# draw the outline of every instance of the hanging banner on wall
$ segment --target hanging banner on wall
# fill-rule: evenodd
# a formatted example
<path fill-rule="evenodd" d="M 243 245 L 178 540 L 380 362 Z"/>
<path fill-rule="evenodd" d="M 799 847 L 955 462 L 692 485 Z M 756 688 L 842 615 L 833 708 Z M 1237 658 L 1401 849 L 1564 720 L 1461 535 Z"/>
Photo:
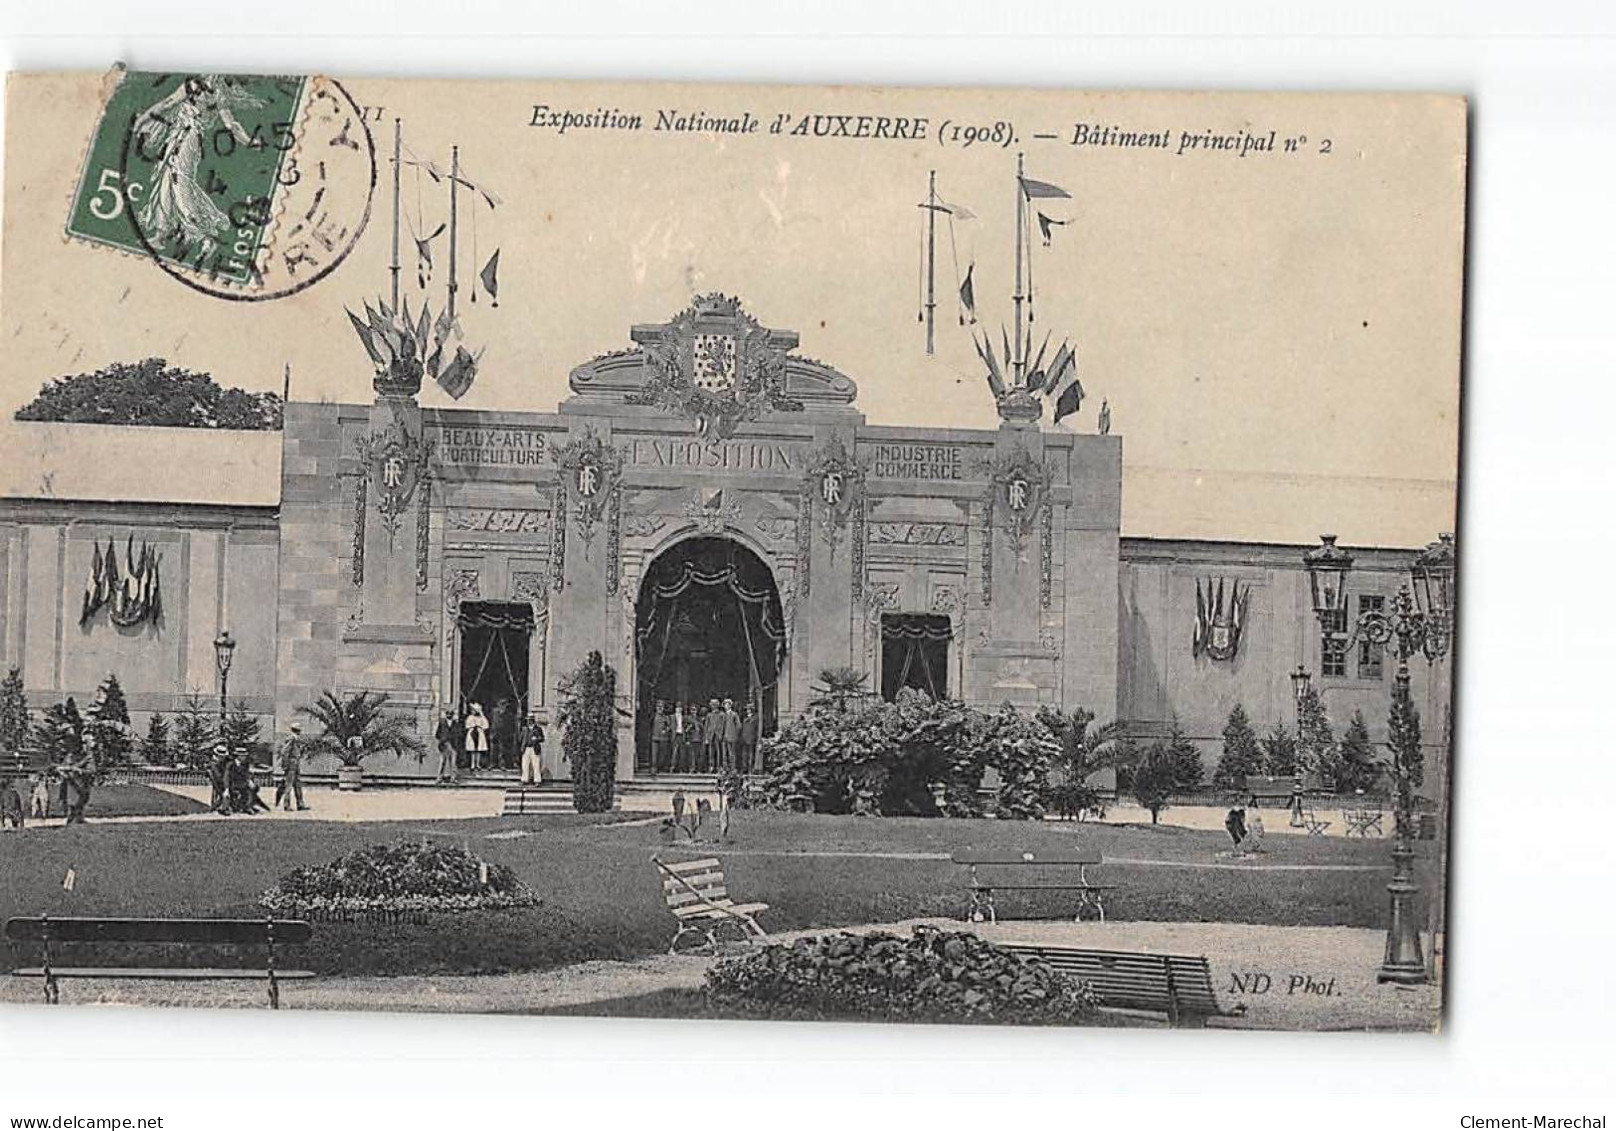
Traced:
<path fill-rule="evenodd" d="M 1192 653 L 1197 658 L 1204 653 L 1215 661 L 1229 661 L 1237 656 L 1250 595 L 1249 584 L 1243 589 L 1237 580 L 1229 582 L 1226 596 L 1225 579 L 1207 579 L 1204 584 L 1197 579 L 1196 620 Z"/>
<path fill-rule="evenodd" d="M 137 556 L 130 533 L 126 541 L 123 566 L 119 566 L 119 553 L 114 539 L 110 538 L 104 553 L 97 541 L 83 599 L 79 624 L 85 626 L 102 607 L 108 607 L 111 622 L 121 627 L 131 627 L 148 622 L 156 624 L 161 616 L 160 558 L 149 543 L 143 541 Z"/>

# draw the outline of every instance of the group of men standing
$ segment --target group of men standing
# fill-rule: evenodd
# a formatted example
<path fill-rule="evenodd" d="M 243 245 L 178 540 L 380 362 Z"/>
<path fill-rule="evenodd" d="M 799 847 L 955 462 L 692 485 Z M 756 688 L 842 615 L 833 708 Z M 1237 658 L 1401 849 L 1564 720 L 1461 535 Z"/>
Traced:
<path fill-rule="evenodd" d="M 491 748 L 490 738 L 491 726 L 479 703 L 472 703 L 463 716 L 449 709 L 441 713 L 434 735 L 439 758 L 435 781 L 450 784 L 457 782 L 462 764 L 473 773 L 502 764 L 502 760 Z M 514 745 L 520 756 L 521 781 L 525 784 L 538 784 L 543 781 L 542 756 L 545 733 L 543 725 L 535 715 L 529 713 L 516 724 L 514 735 Z"/>
<path fill-rule="evenodd" d="M 652 772 L 714 772 L 726 769 L 749 772 L 762 768 L 756 764 L 759 733 L 758 717 L 749 704 L 743 713 L 737 711 L 733 698 L 713 699 L 704 708 L 694 704 L 687 706 L 660 700 L 656 704 L 651 726 Z"/>

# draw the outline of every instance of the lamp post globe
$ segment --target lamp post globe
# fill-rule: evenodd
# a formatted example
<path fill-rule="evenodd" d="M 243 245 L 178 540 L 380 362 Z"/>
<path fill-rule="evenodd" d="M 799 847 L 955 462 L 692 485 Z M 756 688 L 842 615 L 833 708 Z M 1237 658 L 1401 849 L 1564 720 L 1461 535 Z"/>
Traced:
<path fill-rule="evenodd" d="M 236 643 L 227 629 L 221 631 L 213 643 L 215 651 L 216 667 L 219 676 L 220 692 L 220 703 L 219 710 L 221 725 L 225 720 L 227 710 L 228 688 L 228 679 Z"/>

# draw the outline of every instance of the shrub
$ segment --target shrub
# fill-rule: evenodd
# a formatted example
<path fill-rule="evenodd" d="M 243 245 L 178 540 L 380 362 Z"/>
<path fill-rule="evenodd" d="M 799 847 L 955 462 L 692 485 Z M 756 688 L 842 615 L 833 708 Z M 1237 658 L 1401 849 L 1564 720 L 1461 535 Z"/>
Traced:
<path fill-rule="evenodd" d="M 1298 700 L 1297 764 L 1300 771 L 1315 772 L 1334 781 L 1338 776 L 1339 753 L 1327 713 L 1317 689 L 1310 684 L 1305 684 Z"/>
<path fill-rule="evenodd" d="M 971 934 L 919 926 L 909 938 L 885 932 L 858 935 L 847 933 L 801 938 L 790 944 L 776 944 L 714 964 L 705 978 L 710 1001 L 722 1008 L 777 1018 L 1039 1024 L 1074 1024 L 1093 1018 L 1096 1000 L 1091 989 L 1037 960 L 1022 957 Z"/>
<path fill-rule="evenodd" d="M 401 841 L 390 845 L 373 845 L 348 854 L 328 864 L 296 868 L 282 876 L 277 885 L 260 898 L 261 905 L 279 914 L 397 911 L 445 911 L 530 906 L 538 902 L 537 896 L 520 882 L 509 867 L 484 861 L 462 848 L 424 842 Z"/>
<path fill-rule="evenodd" d="M 1355 712 L 1339 745 L 1335 779 L 1336 788 L 1344 793 L 1371 789 L 1380 781 L 1381 767 L 1376 758 L 1361 708 Z"/>
<path fill-rule="evenodd" d="M 216 717 L 198 690 L 191 690 L 176 716 L 172 752 L 175 763 L 194 767 L 206 765 L 211 756 L 212 748 L 216 740 Z"/>
<path fill-rule="evenodd" d="M 135 745 L 135 733 L 130 723 L 126 698 L 115 674 L 109 673 L 99 686 L 95 699 L 85 712 L 85 729 L 94 738 L 95 754 L 99 766 L 123 765 L 129 761 Z"/>
<path fill-rule="evenodd" d="M 936 700 L 913 689 L 904 689 L 893 703 L 817 700 L 774 735 L 764 739 L 765 764 L 772 768 L 758 787 L 767 804 L 803 811 L 928 816 L 981 816 L 979 790 L 986 765 L 1009 750 L 996 748 L 981 716 L 956 700 Z"/>
<path fill-rule="evenodd" d="M 1159 813 L 1168 807 L 1168 801 L 1176 786 L 1176 769 L 1167 744 L 1158 740 L 1143 751 L 1132 768 L 1130 791 L 1141 806 L 1150 812 L 1153 825 L 1159 822 Z"/>
<path fill-rule="evenodd" d="M 1231 710 L 1223 731 L 1223 751 L 1214 772 L 1213 783 L 1218 788 L 1232 790 L 1244 789 L 1245 778 L 1263 773 L 1263 754 L 1249 719 L 1242 705 L 1237 703 Z"/>
<path fill-rule="evenodd" d="M 28 745 L 29 716 L 22 675 L 19 668 L 12 667 L 0 686 L 0 750 L 10 753 L 24 752 Z"/>
<path fill-rule="evenodd" d="M 561 698 L 556 720 L 564 727 L 563 753 L 571 766 L 574 810 L 583 813 L 610 812 L 614 802 L 617 747 L 615 690 L 616 671 L 604 661 L 599 650 L 590 651 L 584 662 L 561 680 L 559 690 Z"/>
<path fill-rule="evenodd" d="M 142 741 L 139 750 L 140 759 L 150 765 L 165 766 L 173 764 L 173 752 L 170 740 L 170 726 L 168 721 L 160 711 L 149 716 L 147 732 Z"/>
<path fill-rule="evenodd" d="M 1056 739 L 1061 749 L 1060 757 L 1048 780 L 1045 796 L 1046 806 L 1065 818 L 1105 817 L 1105 805 L 1099 791 L 1086 784 L 1091 774 L 1114 759 L 1122 728 L 1114 722 L 1091 728 L 1096 715 L 1081 707 L 1068 714 L 1046 705 L 1039 707 L 1036 717 Z"/>
<path fill-rule="evenodd" d="M 248 710 L 244 700 L 238 700 L 226 714 L 219 731 L 219 739 L 233 752 L 239 748 L 247 750 L 251 763 L 258 766 L 268 766 L 272 760 L 272 748 L 262 737 L 262 721 Z"/>
<path fill-rule="evenodd" d="M 410 755 L 418 759 L 424 755 L 425 746 L 404 718 L 384 712 L 389 698 L 385 693 L 358 691 L 344 699 L 327 690 L 313 704 L 299 707 L 297 711 L 321 723 L 322 733 L 306 743 L 309 753 L 329 753 L 345 766 L 360 766 L 366 758 L 378 752 L 390 751 L 400 756 Z M 231 725 L 227 717 L 224 729 L 228 733 Z"/>
<path fill-rule="evenodd" d="M 1060 745 L 1043 724 L 1006 703 L 995 713 L 986 717 L 976 740 L 984 750 L 987 764 L 995 768 L 999 775 L 999 785 L 995 800 L 995 813 L 1000 818 L 1041 820 L 1045 812 L 1045 798 L 1049 776 L 1060 755 Z"/>
<path fill-rule="evenodd" d="M 62 703 L 50 706 L 35 727 L 35 742 L 46 763 L 50 765 L 57 765 L 77 760 L 82 752 L 82 737 L 85 724 L 71 695 Z"/>
<path fill-rule="evenodd" d="M 1164 752 L 1171 768 L 1173 786 L 1176 791 L 1191 791 L 1201 788 L 1204 776 L 1204 768 L 1198 748 L 1184 734 L 1175 717 L 1164 745 Z"/>
<path fill-rule="evenodd" d="M 1272 730 L 1262 741 L 1263 763 L 1264 774 L 1275 777 L 1289 776 L 1298 772 L 1297 753 L 1295 739 L 1282 723 L 1276 723 Z"/>

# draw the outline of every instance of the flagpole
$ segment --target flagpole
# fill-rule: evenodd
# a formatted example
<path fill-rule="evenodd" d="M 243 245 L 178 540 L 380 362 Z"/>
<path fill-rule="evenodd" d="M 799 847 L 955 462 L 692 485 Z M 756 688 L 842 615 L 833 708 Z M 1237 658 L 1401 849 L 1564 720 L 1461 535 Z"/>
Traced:
<path fill-rule="evenodd" d="M 449 278 L 447 292 L 447 311 L 450 322 L 454 320 L 457 289 L 457 198 L 458 176 L 458 146 L 453 146 L 451 159 L 450 196 L 449 253 Z"/>
<path fill-rule="evenodd" d="M 392 256 L 390 268 L 392 310 L 397 311 L 399 307 L 400 251 L 400 196 L 401 174 L 401 118 L 395 117 L 393 168 Z"/>
<path fill-rule="evenodd" d="M 931 170 L 929 180 L 927 250 L 926 335 L 926 351 L 928 355 L 935 355 L 935 223 L 937 211 L 936 176 L 935 170 Z"/>
<path fill-rule="evenodd" d="M 1023 232 L 1024 226 L 1023 155 L 1018 153 L 1016 183 L 1015 283 L 1014 301 L 1015 334 L 1012 365 L 1013 386 L 1020 387 L 1024 381 L 1023 342 L 1023 302 L 1025 297 L 1022 286 L 1023 274 Z"/>

